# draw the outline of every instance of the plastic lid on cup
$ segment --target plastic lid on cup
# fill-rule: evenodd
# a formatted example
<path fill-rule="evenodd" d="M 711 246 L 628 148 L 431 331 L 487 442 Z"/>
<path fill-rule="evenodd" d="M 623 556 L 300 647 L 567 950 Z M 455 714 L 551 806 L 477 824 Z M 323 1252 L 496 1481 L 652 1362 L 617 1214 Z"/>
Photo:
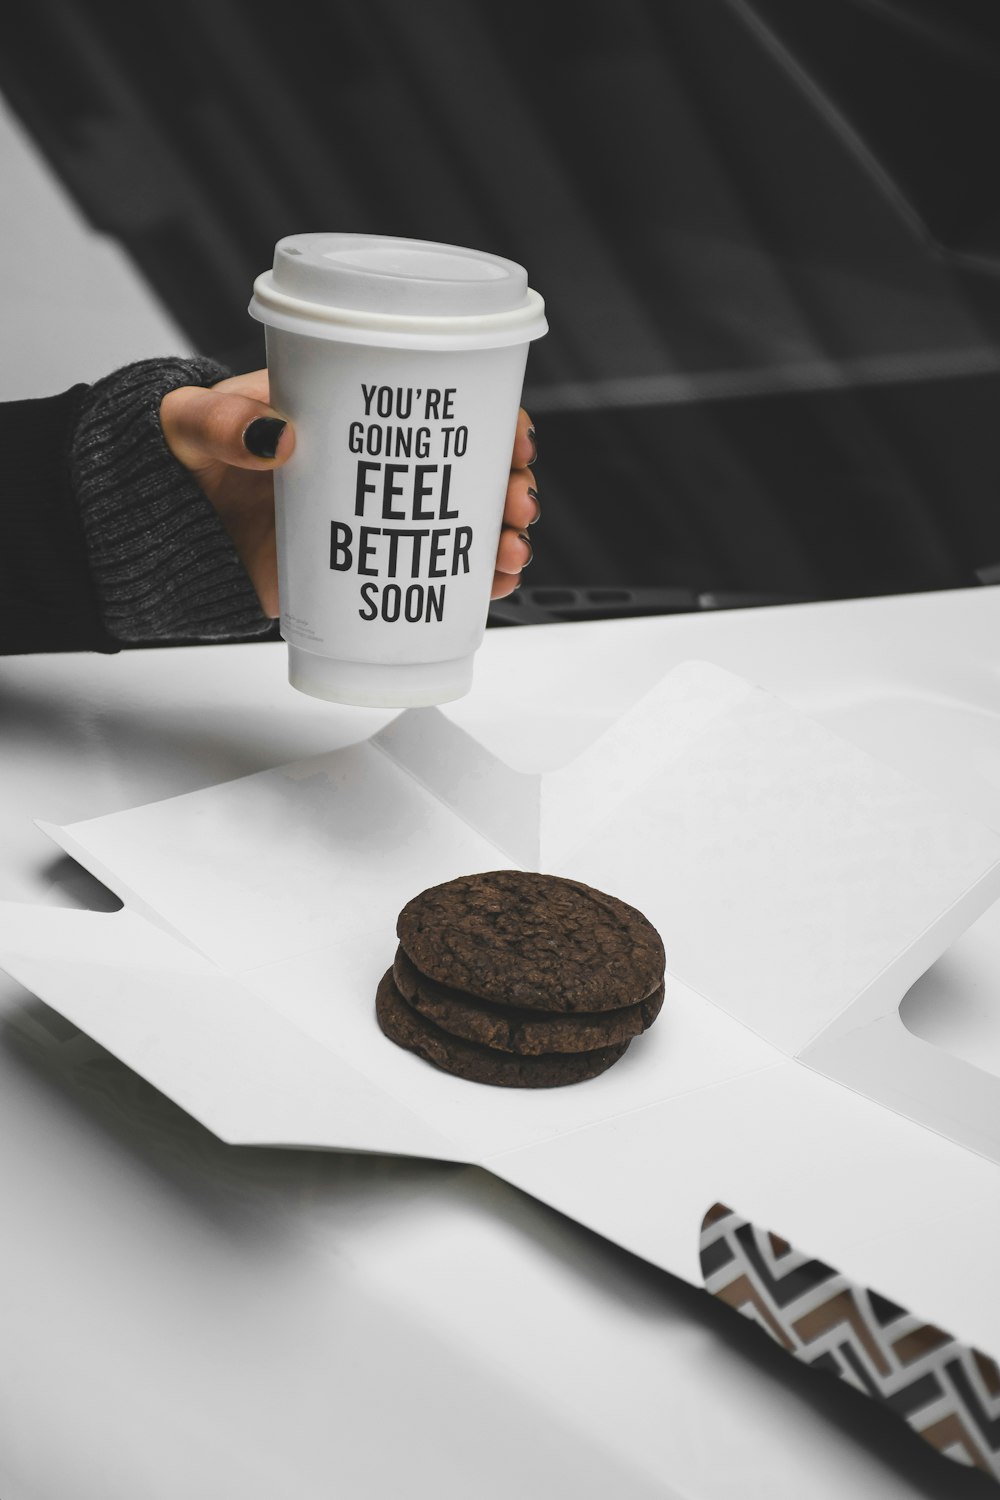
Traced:
<path fill-rule="evenodd" d="M 422 347 L 490 347 L 527 341 L 546 333 L 543 301 L 529 286 L 524 268 L 503 257 L 462 247 L 410 239 L 347 233 L 289 235 L 276 243 L 273 267 L 256 279 L 250 314 L 271 327 L 333 339 Z"/>
<path fill-rule="evenodd" d="M 285 294 L 329 306 L 385 313 L 426 316 L 480 315 L 525 306 L 528 288 L 527 274 L 520 265 L 498 256 L 443 244 L 359 234 L 294 234 L 277 242 L 271 284 Z"/>

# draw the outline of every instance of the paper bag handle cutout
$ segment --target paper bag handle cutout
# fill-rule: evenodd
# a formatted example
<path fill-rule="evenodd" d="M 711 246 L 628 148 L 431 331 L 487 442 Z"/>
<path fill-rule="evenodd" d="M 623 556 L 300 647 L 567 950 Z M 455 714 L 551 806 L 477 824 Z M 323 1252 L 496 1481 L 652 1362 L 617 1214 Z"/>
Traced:
<path fill-rule="evenodd" d="M 787 1352 L 811 1367 L 836 1375 L 885 1405 L 942 1454 L 1000 1480 L 1000 1370 L 994 1360 L 869 1289 L 853 1283 L 834 1268 L 799 1251 L 782 1238 L 751 1223 L 718 1202 L 704 1215 L 700 1238 L 700 1264 L 707 1291 L 764 1328 Z"/>

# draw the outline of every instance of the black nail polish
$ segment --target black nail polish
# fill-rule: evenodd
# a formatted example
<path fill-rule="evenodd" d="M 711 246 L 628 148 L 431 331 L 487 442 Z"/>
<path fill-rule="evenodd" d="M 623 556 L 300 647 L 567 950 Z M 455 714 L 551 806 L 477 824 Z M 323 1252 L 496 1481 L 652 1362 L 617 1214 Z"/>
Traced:
<path fill-rule="evenodd" d="M 251 422 L 243 433 L 243 443 L 247 450 L 256 457 L 271 459 L 275 457 L 281 434 L 287 424 L 285 420 L 274 417 L 260 417 Z"/>
<path fill-rule="evenodd" d="M 533 549 L 526 531 L 522 531 L 518 533 L 520 539 L 529 547 L 529 555 L 525 562 L 521 565 L 522 569 L 530 564 L 533 559 Z"/>
<path fill-rule="evenodd" d="M 539 520 L 541 516 L 541 509 L 540 500 L 537 491 L 531 487 L 527 487 L 527 495 L 534 500 L 536 507 L 536 513 L 532 520 L 527 523 L 530 526 L 536 524 Z"/>
<path fill-rule="evenodd" d="M 536 435 L 534 428 L 528 428 L 527 434 L 533 445 L 533 451 L 532 455 L 527 461 L 527 466 L 532 467 L 537 460 L 538 454 Z"/>

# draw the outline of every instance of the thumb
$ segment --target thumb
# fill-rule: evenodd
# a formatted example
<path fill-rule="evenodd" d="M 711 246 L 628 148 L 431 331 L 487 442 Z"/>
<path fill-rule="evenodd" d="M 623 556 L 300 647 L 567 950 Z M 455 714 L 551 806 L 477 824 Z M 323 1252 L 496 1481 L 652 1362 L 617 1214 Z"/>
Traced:
<path fill-rule="evenodd" d="M 170 451 L 187 468 L 197 471 L 214 462 L 251 470 L 272 470 L 286 462 L 294 449 L 294 431 L 291 425 L 267 404 L 232 391 L 185 385 L 167 393 L 161 402 L 160 420 L 164 438 Z"/>

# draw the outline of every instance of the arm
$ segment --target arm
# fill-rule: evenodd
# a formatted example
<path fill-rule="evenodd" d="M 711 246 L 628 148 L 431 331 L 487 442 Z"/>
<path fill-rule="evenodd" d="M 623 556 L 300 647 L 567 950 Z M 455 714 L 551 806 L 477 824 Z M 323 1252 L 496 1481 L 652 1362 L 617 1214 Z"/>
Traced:
<path fill-rule="evenodd" d="M 106 629 L 118 641 L 129 644 L 188 639 L 212 641 L 263 635 L 271 628 L 227 524 L 227 512 L 205 488 L 198 468 L 168 446 L 160 411 L 176 390 L 198 387 L 203 400 L 210 396 L 202 387 L 224 380 L 228 372 L 212 360 L 168 358 L 139 361 L 97 382 L 83 397 L 71 454 L 71 472 L 85 533 L 89 561 Z M 237 495 L 244 495 L 247 513 L 269 513 L 272 462 L 253 455 L 240 441 L 247 426 L 271 409 L 248 398 L 226 413 L 227 431 L 239 447 L 243 468 L 233 470 Z"/>
<path fill-rule="evenodd" d="M 164 358 L 127 365 L 89 387 L 81 385 L 52 398 L 0 405 L 0 436 L 5 462 L 0 498 L 0 654 L 78 650 L 117 651 L 121 645 L 187 639 L 243 639 L 268 633 L 271 627 L 224 522 L 195 477 L 168 448 L 160 423 L 160 403 L 175 387 L 224 379 L 227 371 L 209 359 Z M 245 452 L 246 464 L 269 469 L 275 466 Z M 251 402 L 246 422 L 265 408 Z"/>
<path fill-rule="evenodd" d="M 3 478 L 0 484 L 0 653 L 85 649 L 109 652 L 119 649 L 103 624 L 89 564 L 84 533 L 70 473 L 69 451 L 87 388 L 80 385 L 56 397 L 0 404 L 0 449 L 3 455 Z"/>

